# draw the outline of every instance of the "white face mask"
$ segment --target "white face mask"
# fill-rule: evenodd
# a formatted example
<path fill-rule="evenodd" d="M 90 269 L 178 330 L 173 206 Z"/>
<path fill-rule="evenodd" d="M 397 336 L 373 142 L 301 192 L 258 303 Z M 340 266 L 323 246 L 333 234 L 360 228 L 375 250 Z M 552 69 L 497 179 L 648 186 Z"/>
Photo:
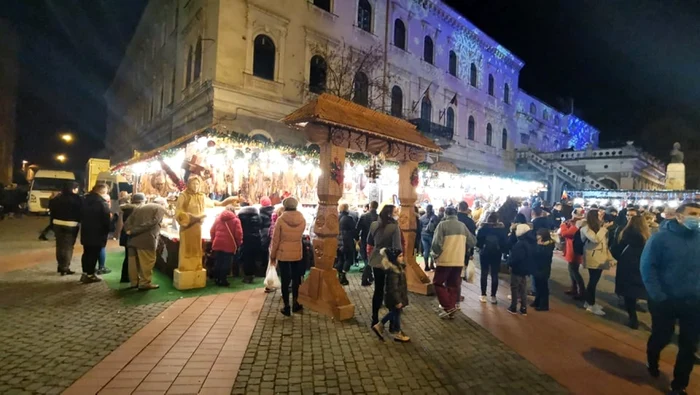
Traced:
<path fill-rule="evenodd" d="M 102 194 L 101 197 L 106 201 L 110 201 L 110 196 L 107 194 Z"/>

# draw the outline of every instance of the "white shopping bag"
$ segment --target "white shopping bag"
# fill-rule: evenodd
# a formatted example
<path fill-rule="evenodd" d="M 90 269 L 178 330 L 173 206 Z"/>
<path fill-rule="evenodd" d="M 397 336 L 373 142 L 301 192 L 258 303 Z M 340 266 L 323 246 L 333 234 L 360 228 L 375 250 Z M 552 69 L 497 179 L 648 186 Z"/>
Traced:
<path fill-rule="evenodd" d="M 466 274 L 465 278 L 468 283 L 472 283 L 474 282 L 475 272 L 475 265 L 473 261 L 471 261 L 466 268 Z"/>
<path fill-rule="evenodd" d="M 271 264 L 268 264 L 265 280 L 265 284 L 266 288 L 271 289 L 275 289 L 280 287 L 281 283 L 279 278 L 277 274 L 276 267 Z"/>

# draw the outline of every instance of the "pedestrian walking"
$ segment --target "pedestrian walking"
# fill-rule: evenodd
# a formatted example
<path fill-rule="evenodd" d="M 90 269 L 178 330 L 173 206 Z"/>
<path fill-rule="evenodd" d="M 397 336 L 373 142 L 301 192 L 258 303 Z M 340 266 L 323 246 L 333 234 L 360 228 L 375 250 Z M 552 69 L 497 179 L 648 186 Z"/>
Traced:
<path fill-rule="evenodd" d="M 252 206 L 241 207 L 238 213 L 238 217 L 241 223 L 243 232 L 243 244 L 241 247 L 240 259 L 243 271 L 243 282 L 249 284 L 253 282 L 256 270 L 256 261 L 261 254 L 262 244 L 262 219 L 257 208 Z"/>
<path fill-rule="evenodd" d="M 372 327 L 379 322 L 378 313 L 381 307 L 385 292 L 385 287 L 386 273 L 382 260 L 381 250 L 385 248 L 402 249 L 402 242 L 401 231 L 396 220 L 393 216 L 395 206 L 391 205 L 385 205 L 381 210 L 379 214 L 379 219 L 371 225 L 367 241 L 370 264 L 373 270 L 374 280 L 374 290 L 372 302 Z M 396 332 L 396 329 L 392 327 L 390 321 L 390 332 Z"/>
<path fill-rule="evenodd" d="M 596 293 L 597 285 L 602 275 L 603 270 L 608 268 L 612 257 L 608 247 L 607 229 L 612 225 L 612 222 L 603 223 L 603 211 L 596 209 L 592 209 L 587 214 L 586 221 L 586 225 L 581 228 L 580 234 L 584 245 L 583 252 L 583 261 L 584 267 L 589 271 L 589 282 L 586 291 L 586 301 L 583 307 L 590 313 L 601 316 L 605 315 L 602 306 L 596 303 Z"/>
<path fill-rule="evenodd" d="M 536 233 L 537 241 L 537 245 L 535 249 L 534 262 L 534 280 L 536 283 L 537 294 L 531 307 L 534 307 L 536 311 L 549 311 L 549 281 L 551 273 L 551 269 L 555 244 L 551 237 L 549 229 L 541 228 Z"/>
<path fill-rule="evenodd" d="M 290 316 L 292 312 L 297 313 L 302 311 L 303 307 L 298 301 L 298 290 L 306 269 L 302 261 L 303 255 L 302 239 L 306 226 L 306 222 L 302 213 L 297 211 L 298 201 L 293 197 L 288 197 L 283 201 L 284 211 L 276 220 L 270 249 L 270 257 L 271 263 L 276 264 L 279 269 L 283 302 L 284 306 L 281 311 L 283 315 Z M 292 306 L 290 309 L 289 295 L 291 282 Z"/>
<path fill-rule="evenodd" d="M 144 193 L 136 193 L 131 196 L 130 201 L 126 201 L 120 206 L 121 214 L 119 218 L 120 223 L 117 227 L 120 229 L 119 244 L 120 246 L 124 247 L 124 256 L 121 273 L 120 283 L 130 283 L 129 270 L 129 257 L 128 236 L 124 228 L 124 224 L 133 211 L 144 204 L 146 200 Z"/>
<path fill-rule="evenodd" d="M 338 247 L 337 262 L 335 267 L 338 273 L 339 280 L 341 285 L 345 286 L 349 284 L 346 275 L 350 268 L 354 263 L 356 254 L 355 245 L 357 223 L 350 214 L 348 204 L 341 204 L 338 206 L 339 224 Z"/>
<path fill-rule="evenodd" d="M 486 223 L 484 223 L 477 233 L 477 246 L 479 253 L 481 272 L 480 276 L 481 294 L 480 300 L 483 304 L 489 301 L 493 304 L 497 303 L 496 297 L 499 283 L 499 279 L 498 275 L 500 271 L 501 259 L 502 255 L 507 251 L 507 235 L 506 230 L 503 224 L 498 221 L 498 213 L 494 212 L 489 215 Z M 490 297 L 487 301 L 487 286 L 489 274 L 491 277 L 491 290 Z"/>
<path fill-rule="evenodd" d="M 374 279 L 371 266 L 369 264 L 369 258 L 367 252 L 367 240 L 372 223 L 378 220 L 379 217 L 377 211 L 379 202 L 375 201 L 370 202 L 368 211 L 361 216 L 357 224 L 356 233 L 358 235 L 360 247 L 360 255 L 363 260 L 365 265 L 363 269 L 361 286 L 369 286 L 373 283 Z"/>
<path fill-rule="evenodd" d="M 243 232 L 241 222 L 236 215 L 233 206 L 228 206 L 216 218 L 210 230 L 212 247 L 215 257 L 214 277 L 216 285 L 227 287 L 231 285 L 226 278 L 231 272 L 234 256 L 243 243 Z"/>
<path fill-rule="evenodd" d="M 646 289 L 642 280 L 640 267 L 641 261 L 641 256 L 646 242 L 650 236 L 650 232 L 646 222 L 643 217 L 635 216 L 630 219 L 625 227 L 619 234 L 619 239 L 611 252 L 618 262 L 615 281 L 615 293 L 624 298 L 624 304 L 629 316 L 628 326 L 633 329 L 638 329 L 638 319 L 636 311 L 637 303 L 637 299 L 647 299 L 647 294 Z"/>
<path fill-rule="evenodd" d="M 409 342 L 410 338 L 404 334 L 401 328 L 401 322 L 400 318 L 403 309 L 409 304 L 405 265 L 403 253 L 400 249 L 385 248 L 380 251 L 382 258 L 382 262 L 386 275 L 385 291 L 384 302 L 389 311 L 378 323 L 372 326 L 373 331 L 381 340 L 385 339 L 383 334 L 386 322 L 390 322 L 391 334 L 394 340 L 398 342 Z"/>
<path fill-rule="evenodd" d="M 437 263 L 433 283 L 440 304 L 444 310 L 441 314 L 441 318 L 451 318 L 457 310 L 456 305 L 459 295 L 458 289 L 461 285 L 461 272 L 464 265 L 464 259 L 467 249 L 473 247 L 476 243 L 476 239 L 469 231 L 466 226 L 457 219 L 457 211 L 452 207 L 448 207 L 445 211 L 445 216 L 436 228 L 431 248 L 431 252 Z"/>
<path fill-rule="evenodd" d="M 157 247 L 160 236 L 161 223 L 166 213 L 167 201 L 160 197 L 155 199 L 153 203 L 146 204 L 134 209 L 124 226 L 129 237 L 128 241 L 129 253 L 130 257 L 129 264 L 129 272 L 131 288 L 137 288 L 144 291 L 159 288 L 159 284 L 152 284 L 152 273 L 156 260 L 156 255 Z"/>
<path fill-rule="evenodd" d="M 84 284 L 102 281 L 95 274 L 97 265 L 101 251 L 106 245 L 110 228 L 110 210 L 104 197 L 107 191 L 107 186 L 104 184 L 96 184 L 86 196 L 82 206 L 82 215 L 81 222 L 82 226 L 81 237 L 81 244 L 83 245 L 82 266 L 83 273 L 80 280 Z"/>
<path fill-rule="evenodd" d="M 511 269 L 511 275 L 510 279 L 511 285 L 511 305 L 507 310 L 512 314 L 518 314 L 517 306 L 520 301 L 520 315 L 527 316 L 527 277 L 533 274 L 533 261 L 535 252 L 536 238 L 534 233 L 527 224 L 518 224 L 515 230 L 517 241 L 513 246 L 510 252 L 508 263 Z"/>
<path fill-rule="evenodd" d="M 79 231 L 82 212 L 83 201 L 77 194 L 79 189 L 78 185 L 75 181 L 70 181 L 63 186 L 61 193 L 49 202 L 49 206 L 55 239 L 57 268 L 57 272 L 62 275 L 70 275 L 75 273 L 70 268 L 75 245 Z"/>
<path fill-rule="evenodd" d="M 643 281 L 649 296 L 649 305 L 652 318 L 652 332 L 647 345 L 648 371 L 654 378 L 659 376 L 659 360 L 661 351 L 671 342 L 677 321 L 679 327 L 678 348 L 670 394 L 675 395 L 685 394 L 694 365 L 700 330 L 700 266 L 697 261 L 700 256 L 700 205 L 696 203 L 686 203 L 678 208 L 674 219 L 666 220 L 657 234 L 653 235 L 645 245 L 641 259 L 641 272 Z"/>
<path fill-rule="evenodd" d="M 435 269 L 434 259 L 431 256 L 431 246 L 435 230 L 440 220 L 435 213 L 432 205 L 427 205 L 425 214 L 420 218 L 421 234 L 421 238 L 424 262 L 424 269 L 426 272 Z"/>

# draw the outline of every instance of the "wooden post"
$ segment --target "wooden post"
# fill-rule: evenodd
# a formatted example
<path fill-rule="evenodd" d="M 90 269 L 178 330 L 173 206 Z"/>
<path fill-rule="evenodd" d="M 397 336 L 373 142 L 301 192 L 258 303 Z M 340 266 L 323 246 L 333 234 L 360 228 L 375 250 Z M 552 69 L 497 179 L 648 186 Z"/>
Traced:
<path fill-rule="evenodd" d="M 339 283 L 337 271 L 332 267 L 337 253 L 339 226 L 337 206 L 339 200 L 342 196 L 343 186 L 331 178 L 331 167 L 333 162 L 339 163 L 339 169 L 344 169 L 345 157 L 345 149 L 326 142 L 318 142 L 320 149 L 320 166 L 322 171 L 318 183 L 317 192 L 319 200 L 316 218 L 314 223 L 312 239 L 315 263 L 307 280 L 302 283 L 299 290 L 299 302 L 306 307 L 339 320 L 346 320 L 354 317 L 354 306 L 350 301 L 344 289 Z"/>
<path fill-rule="evenodd" d="M 406 244 L 404 254 L 408 287 L 409 291 L 424 295 L 431 295 L 434 293 L 433 284 L 417 263 L 413 251 L 416 234 L 416 219 L 414 206 L 417 199 L 416 189 L 411 183 L 411 177 L 418 164 L 415 162 L 406 161 L 401 163 L 399 167 L 399 199 L 401 203 L 401 208 L 399 222 Z"/>

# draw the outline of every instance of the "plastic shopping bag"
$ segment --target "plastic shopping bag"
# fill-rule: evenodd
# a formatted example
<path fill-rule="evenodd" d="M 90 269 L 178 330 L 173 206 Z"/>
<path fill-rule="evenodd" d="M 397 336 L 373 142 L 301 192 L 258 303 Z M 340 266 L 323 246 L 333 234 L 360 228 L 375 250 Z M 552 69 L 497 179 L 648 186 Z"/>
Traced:
<path fill-rule="evenodd" d="M 473 261 L 470 261 L 466 269 L 466 275 L 465 277 L 467 282 L 473 284 L 475 275 L 475 265 Z"/>
<path fill-rule="evenodd" d="M 265 283 L 266 288 L 271 289 L 275 289 L 280 287 L 281 283 L 279 278 L 277 274 L 276 268 L 273 264 L 268 264 L 268 266 L 264 283 Z"/>

